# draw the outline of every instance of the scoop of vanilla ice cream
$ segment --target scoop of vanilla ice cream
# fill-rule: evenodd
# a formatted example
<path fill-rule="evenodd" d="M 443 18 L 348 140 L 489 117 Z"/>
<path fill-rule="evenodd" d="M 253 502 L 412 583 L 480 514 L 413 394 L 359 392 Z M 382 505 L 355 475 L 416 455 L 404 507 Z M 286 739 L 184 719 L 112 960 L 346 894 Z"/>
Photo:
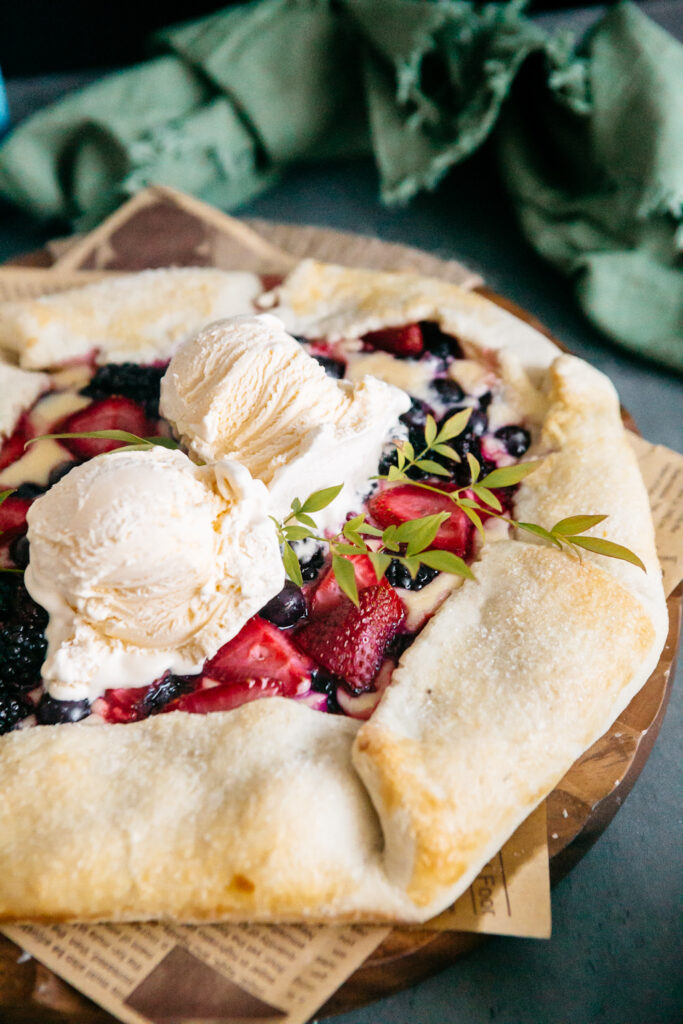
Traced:
<path fill-rule="evenodd" d="M 283 516 L 295 496 L 303 500 L 313 491 L 344 482 L 344 490 L 322 517 L 326 525 L 336 525 L 366 487 L 368 478 L 375 473 L 381 449 L 397 425 L 398 417 L 411 406 L 406 392 L 368 375 L 355 383 L 329 378 L 320 364 L 285 330 L 281 321 L 270 314 L 236 317 L 214 323 L 182 346 L 173 357 L 161 385 L 161 413 L 174 424 L 185 445 L 206 462 L 224 458 L 239 461 L 268 488 L 274 514 Z"/>
<path fill-rule="evenodd" d="M 26 572 L 26 589 L 49 613 L 47 657 L 42 671 L 46 688 L 56 699 L 93 699 L 109 687 L 146 685 L 168 670 L 181 674 L 193 673 L 284 585 L 284 572 L 274 525 L 265 515 L 266 489 L 241 466 L 224 462 L 198 468 L 184 453 L 157 447 L 149 451 L 123 451 L 98 457 L 76 468 L 33 504 L 28 515 L 30 562 Z"/>

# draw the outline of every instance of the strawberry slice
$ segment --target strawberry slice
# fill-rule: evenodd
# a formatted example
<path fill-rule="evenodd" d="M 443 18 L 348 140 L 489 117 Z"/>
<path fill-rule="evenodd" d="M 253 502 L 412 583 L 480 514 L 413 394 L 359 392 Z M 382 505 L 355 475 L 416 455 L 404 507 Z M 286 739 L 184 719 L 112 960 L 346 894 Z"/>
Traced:
<path fill-rule="evenodd" d="M 442 524 L 431 546 L 436 549 L 448 550 L 462 557 L 466 556 L 471 545 L 473 530 L 473 526 L 467 516 L 446 497 L 409 484 L 395 486 L 376 493 L 370 500 L 369 507 L 372 516 L 381 527 L 385 528 L 390 525 L 398 525 L 415 519 L 445 511 L 450 513 L 449 518 Z"/>
<path fill-rule="evenodd" d="M 127 431 L 141 437 L 149 436 L 156 433 L 156 425 L 149 422 L 142 408 L 130 399 L 118 396 L 114 396 L 94 403 L 70 415 L 53 429 L 55 433 L 83 433 L 95 431 L 118 429 Z M 77 458 L 86 459 L 113 450 L 121 446 L 122 442 L 92 438 L 76 438 L 63 441 L 65 445 Z"/>
<path fill-rule="evenodd" d="M 0 534 L 6 535 L 19 533 L 25 531 L 27 527 L 26 520 L 27 513 L 31 505 L 31 500 L 10 495 L 0 506 Z"/>
<path fill-rule="evenodd" d="M 102 716 L 108 722 L 114 724 L 131 722 L 139 720 L 138 704 L 149 690 L 148 686 L 130 688 L 116 688 L 106 690 L 103 696 L 95 701 L 93 705 L 93 710 Z"/>
<path fill-rule="evenodd" d="M 18 429 L 14 434 L 7 439 L 0 449 L 0 471 L 23 456 L 26 437 L 24 430 Z"/>
<path fill-rule="evenodd" d="M 255 615 L 232 640 L 228 641 L 204 667 L 204 674 L 223 683 L 233 683 L 264 679 L 271 683 L 281 684 L 283 695 L 292 695 L 299 691 L 304 682 L 307 690 L 313 666 L 312 661 L 297 648 L 285 633 L 269 622 Z"/>
<path fill-rule="evenodd" d="M 343 595 L 330 566 L 316 584 L 310 603 L 310 616 L 318 616 L 328 612 L 342 600 Z M 365 555 L 346 556 L 353 563 L 358 593 L 370 586 L 377 585 L 377 578 L 370 559 Z"/>
<path fill-rule="evenodd" d="M 277 680 L 265 678 L 261 679 L 253 679 L 248 682 L 226 684 L 204 688 L 183 696 L 168 706 L 168 711 L 177 710 L 195 714 L 203 714 L 220 711 L 230 711 L 242 705 L 265 697 L 286 696 L 284 685 Z"/>
<path fill-rule="evenodd" d="M 397 327 L 391 327 L 365 334 L 361 340 L 375 349 L 380 349 L 401 356 L 420 356 L 424 349 L 424 338 L 419 324 L 414 323 L 405 326 Z"/>
<path fill-rule="evenodd" d="M 368 587 L 360 593 L 358 609 L 347 597 L 342 597 L 332 610 L 301 628 L 295 635 L 296 643 L 329 672 L 344 679 L 351 688 L 358 692 L 370 689 L 380 669 L 386 645 L 395 635 L 405 616 L 404 604 L 384 579 L 380 584 Z"/>

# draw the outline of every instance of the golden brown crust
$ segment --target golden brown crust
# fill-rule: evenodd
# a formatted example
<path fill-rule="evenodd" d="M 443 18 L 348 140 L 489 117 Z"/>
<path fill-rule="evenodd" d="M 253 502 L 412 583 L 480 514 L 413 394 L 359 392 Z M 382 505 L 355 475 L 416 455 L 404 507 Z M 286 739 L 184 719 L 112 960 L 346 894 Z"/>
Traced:
<path fill-rule="evenodd" d="M 415 319 L 435 319 L 460 336 L 469 354 L 496 360 L 504 379 L 523 397 L 533 422 L 543 426 L 535 449 L 548 459 L 518 490 L 517 516 L 549 526 L 566 514 L 608 513 L 605 535 L 638 551 L 649 572 L 587 554 L 582 562 L 525 537 L 489 545 L 474 568 L 477 577 L 451 594 L 404 657 L 372 720 L 362 726 L 281 699 L 262 700 L 226 714 L 194 716 L 175 713 L 125 727 L 83 724 L 19 731 L 0 739 L 0 918 L 66 920 L 166 918 L 177 920 L 423 920 L 449 904 L 583 751 L 605 730 L 653 669 L 664 641 L 666 614 L 645 490 L 625 439 L 613 388 L 603 376 L 572 357 L 560 357 L 547 339 L 483 299 L 450 285 L 406 275 L 378 274 L 306 262 L 285 281 L 276 310 L 296 333 L 349 335 Z"/>

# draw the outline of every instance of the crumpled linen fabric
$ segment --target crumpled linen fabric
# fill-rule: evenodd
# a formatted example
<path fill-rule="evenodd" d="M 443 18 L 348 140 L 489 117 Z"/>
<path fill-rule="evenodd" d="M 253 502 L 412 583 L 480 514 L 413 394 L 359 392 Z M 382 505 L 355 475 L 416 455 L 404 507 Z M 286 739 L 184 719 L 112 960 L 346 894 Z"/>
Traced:
<path fill-rule="evenodd" d="M 356 155 L 372 150 L 380 173 L 382 200 L 402 204 L 424 189 L 449 188 L 448 171 L 491 138 L 500 173 L 527 237 L 540 253 L 573 279 L 579 304 L 603 332 L 642 355 L 683 370 L 683 282 L 681 271 L 683 192 L 683 47 L 629 2 L 613 6 L 580 46 L 565 34 L 549 35 L 525 15 L 523 2 L 478 5 L 460 0 L 259 0 L 157 33 L 151 61 L 109 76 L 34 115 L 15 130 L 0 148 L 0 194 L 38 215 L 67 217 L 80 229 L 91 227 L 132 193 L 150 184 L 170 184 L 225 209 L 234 209 L 272 183 L 288 161 Z"/>

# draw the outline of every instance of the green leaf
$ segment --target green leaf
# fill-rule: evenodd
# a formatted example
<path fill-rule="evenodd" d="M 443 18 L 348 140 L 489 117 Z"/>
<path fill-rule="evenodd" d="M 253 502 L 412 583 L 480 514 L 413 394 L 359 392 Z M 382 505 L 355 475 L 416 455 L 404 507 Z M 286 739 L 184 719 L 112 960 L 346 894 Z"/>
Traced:
<path fill-rule="evenodd" d="M 601 538 L 571 536 L 566 538 L 569 543 L 589 551 L 605 556 L 626 561 L 640 568 L 647 573 L 646 567 L 637 555 L 629 549 L 623 546 Z"/>
<path fill-rule="evenodd" d="M 460 411 L 448 419 L 441 428 L 436 438 L 436 442 L 445 442 L 457 436 L 462 433 L 466 426 L 472 413 L 472 409 L 468 408 Z"/>
<path fill-rule="evenodd" d="M 0 567 L 0 573 L 7 573 L 12 574 L 23 575 L 24 571 L 23 569 L 3 567 Z M 0 535 L 2 532 L 0 530 Z"/>
<path fill-rule="evenodd" d="M 311 513 L 319 511 L 330 505 L 343 489 L 344 483 L 338 485 L 313 492 L 304 502 L 300 507 L 300 511 L 306 513 Z"/>
<path fill-rule="evenodd" d="M 411 521 L 405 524 L 400 528 L 398 537 L 402 543 L 407 543 L 406 556 L 412 556 L 429 547 L 433 542 L 440 527 L 449 517 L 449 512 L 442 512 Z"/>
<path fill-rule="evenodd" d="M 335 544 L 334 548 L 335 552 L 341 555 L 348 555 L 352 556 L 362 554 L 364 553 L 364 548 L 352 543 L 346 544 L 343 543 L 339 544 Z"/>
<path fill-rule="evenodd" d="M 292 500 L 290 508 L 296 513 L 301 510 L 301 501 L 296 497 Z"/>
<path fill-rule="evenodd" d="M 470 520 L 483 538 L 486 539 L 486 535 L 481 518 L 475 510 L 476 506 L 472 503 L 472 505 L 468 502 L 466 505 L 464 500 L 458 503 L 464 513 Z"/>
<path fill-rule="evenodd" d="M 178 441 L 171 437 L 163 436 L 151 436 L 144 439 L 145 442 L 152 445 L 172 450 L 176 450 L 180 448 L 180 445 Z"/>
<path fill-rule="evenodd" d="M 397 444 L 396 446 L 397 454 L 397 466 L 399 470 L 403 469 L 406 463 L 406 457 L 403 451 L 401 446 Z"/>
<path fill-rule="evenodd" d="M 390 556 L 383 552 L 377 552 L 371 551 L 368 554 L 374 568 L 376 577 L 379 583 L 384 575 L 392 560 Z"/>
<path fill-rule="evenodd" d="M 408 441 L 404 441 L 401 445 L 399 451 L 399 455 L 402 453 L 407 460 L 411 461 L 415 458 L 415 453 L 413 445 Z"/>
<path fill-rule="evenodd" d="M 402 470 L 402 469 L 395 465 L 391 465 L 388 470 L 387 479 L 391 482 L 405 479 L 405 475 Z"/>
<path fill-rule="evenodd" d="M 376 537 L 382 537 L 383 531 L 371 524 L 365 522 L 359 530 L 358 532 L 361 534 Z"/>
<path fill-rule="evenodd" d="M 399 560 L 408 570 L 412 579 L 415 579 L 420 567 L 421 562 L 421 558 L 414 556 L 407 556 L 399 558 Z"/>
<path fill-rule="evenodd" d="M 309 528 L 302 526 L 290 525 L 283 528 L 283 534 L 288 540 L 293 541 L 303 540 L 312 536 L 311 530 Z"/>
<path fill-rule="evenodd" d="M 308 515 L 299 511 L 295 512 L 295 517 L 298 522 L 312 529 L 316 529 L 316 524 L 314 520 Z"/>
<path fill-rule="evenodd" d="M 132 433 L 122 430 L 113 429 L 111 430 L 105 430 L 76 433 L 59 433 L 42 435 L 32 438 L 26 442 L 25 448 L 32 444 L 42 440 L 51 439 L 73 439 L 90 438 L 119 441 L 128 445 L 141 446 L 144 448 L 150 448 L 154 442 L 138 436 Z"/>
<path fill-rule="evenodd" d="M 426 418 L 424 433 L 426 444 L 428 448 L 431 448 L 435 440 L 437 433 L 437 426 L 434 418 L 430 413 Z"/>
<path fill-rule="evenodd" d="M 0 505 L 13 493 L 13 489 L 8 489 L 0 492 Z"/>
<path fill-rule="evenodd" d="M 602 522 L 607 519 L 607 515 L 576 515 L 561 520 L 552 527 L 552 532 L 564 536 L 575 535 L 583 533 L 592 527 Z"/>
<path fill-rule="evenodd" d="M 449 471 L 444 467 L 432 460 L 424 459 L 420 459 L 414 464 L 420 469 L 430 474 L 449 477 L 450 475 Z"/>
<path fill-rule="evenodd" d="M 472 481 L 472 483 L 476 483 L 479 478 L 481 468 L 477 459 L 469 452 L 467 454 L 467 460 L 470 470 Z"/>
<path fill-rule="evenodd" d="M 559 549 L 561 550 L 562 546 L 559 540 L 555 537 L 546 529 L 536 524 L 521 522 L 517 522 L 516 526 L 520 529 L 526 532 L 531 533 L 542 538 L 551 543 Z"/>
<path fill-rule="evenodd" d="M 348 530 L 356 532 L 360 526 L 364 521 L 364 516 L 362 513 L 344 523 L 343 531 L 346 536 Z"/>
<path fill-rule="evenodd" d="M 491 508 L 498 512 L 502 512 L 502 506 L 495 494 L 486 487 L 480 484 L 474 484 L 471 489 L 477 496 L 483 502 Z"/>
<path fill-rule="evenodd" d="M 295 553 L 289 543 L 285 543 L 282 557 L 285 570 L 290 580 L 300 587 L 304 584 L 299 563 Z"/>
<path fill-rule="evenodd" d="M 399 543 L 396 538 L 398 527 L 392 524 L 385 529 L 382 534 L 382 540 L 385 547 L 392 551 L 398 551 Z"/>
<path fill-rule="evenodd" d="M 489 488 L 497 488 L 515 485 L 542 465 L 542 460 L 536 460 L 531 462 L 521 463 L 511 466 L 499 468 L 494 470 L 481 480 L 482 484 Z"/>
<path fill-rule="evenodd" d="M 450 445 L 438 443 L 432 446 L 433 451 L 441 455 L 451 459 L 457 463 L 461 462 L 460 454 Z"/>
<path fill-rule="evenodd" d="M 424 564 L 431 568 L 465 577 L 471 579 L 476 579 L 471 570 L 463 560 L 454 554 L 450 552 L 438 550 L 431 551 L 423 552 L 420 556 L 420 561 Z"/>
<path fill-rule="evenodd" d="M 332 570 L 336 580 L 340 588 L 358 608 L 359 605 L 358 592 L 356 583 L 354 565 L 347 559 L 333 554 L 332 563 Z"/>

